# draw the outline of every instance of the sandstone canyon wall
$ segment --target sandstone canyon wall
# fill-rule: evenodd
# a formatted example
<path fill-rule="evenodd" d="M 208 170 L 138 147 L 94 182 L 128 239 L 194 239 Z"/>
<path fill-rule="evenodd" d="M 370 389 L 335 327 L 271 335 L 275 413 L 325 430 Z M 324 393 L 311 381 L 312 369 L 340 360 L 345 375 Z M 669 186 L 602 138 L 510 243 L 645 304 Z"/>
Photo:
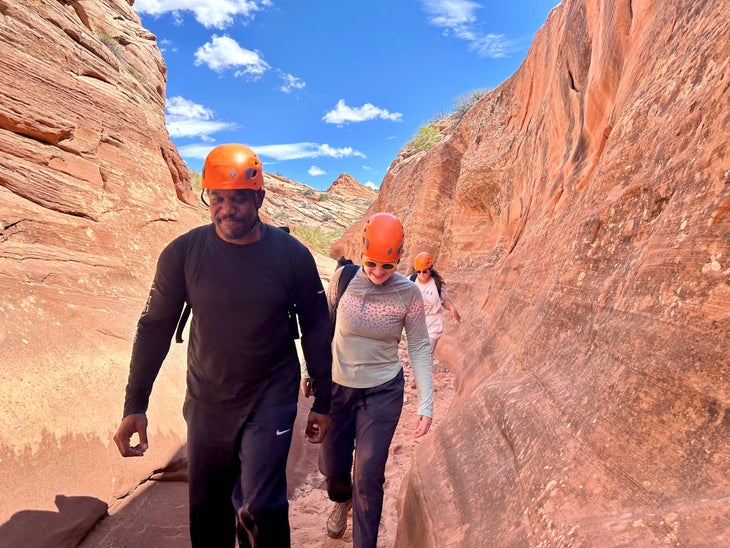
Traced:
<path fill-rule="evenodd" d="M 147 478 L 185 480 L 185 425 L 180 413 L 185 389 L 185 345 L 174 345 L 156 381 L 149 407 L 150 448 L 143 459 L 122 459 L 111 441 L 121 416 L 129 359 L 136 322 L 145 302 L 159 251 L 174 237 L 207 221 L 207 211 L 192 193 L 188 170 L 170 140 L 165 124 L 166 69 L 154 36 L 143 28 L 129 0 L 0 0 L 0 546 L 75 546 L 105 513 L 117 511 Z M 261 214 L 266 223 L 316 227 L 327 235 L 339 233 L 357 219 L 378 194 L 343 173 L 323 197 L 309 187 L 266 172 L 267 197 Z M 335 267 L 334 259 L 314 253 L 325 282 Z M 170 536 L 187 527 L 187 522 L 163 524 Z"/>
<path fill-rule="evenodd" d="M 422 248 L 432 252 L 464 319 L 457 329 L 451 322 L 436 354 L 456 374 L 458 389 L 448 417 L 436 417 L 439 431 L 421 444 L 402 494 L 398 546 L 727 546 L 730 542 L 730 170 L 728 139 L 730 108 L 730 14 L 727 1 L 563 0 L 537 34 L 525 62 L 511 78 L 483 98 L 431 151 L 394 160 L 371 211 L 386 210 L 401 216 L 406 226 L 407 265 Z M 333 255 L 358 253 L 359 222 L 336 246 Z"/>
<path fill-rule="evenodd" d="M 435 417 L 439 428 L 422 442 L 402 494 L 399 546 L 727 545 L 730 541 L 730 439 L 728 331 L 730 316 L 730 167 L 727 157 L 730 75 L 727 0 L 566 0 L 552 12 L 517 74 L 486 96 L 429 152 L 395 159 L 371 210 L 393 211 L 406 222 L 408 263 L 421 248 L 431 250 L 465 321 L 449 326 L 436 354 L 454 373 L 459 390 L 448 417 Z M 73 545 L 113 501 L 175 456 L 185 436 L 180 410 L 184 388 L 184 356 L 178 344 L 160 373 L 149 410 L 151 446 L 144 459 L 121 459 L 109 441 L 119 421 L 134 326 L 145 299 L 157 254 L 167 241 L 203 220 L 190 192 L 185 168 L 164 127 L 165 67 L 154 41 L 125 0 L 0 0 L 0 540 L 10 525 L 41 528 L 45 539 L 56 526 L 58 545 Z M 359 222 L 332 251 L 356 257 Z"/>
<path fill-rule="evenodd" d="M 151 449 L 143 459 L 121 459 L 110 441 L 120 419 L 132 338 L 149 286 L 157 255 L 168 240 L 203 221 L 199 207 L 194 206 L 186 169 L 164 128 L 165 67 L 153 35 L 144 29 L 127 0 L 80 1 L 0 0 L 0 305 L 0 538 L 6 541 L 19 523 L 36 530 L 50 547 L 55 537 L 65 539 L 56 546 L 71 545 L 84 533 L 76 521 L 84 521 L 89 528 L 115 496 L 124 494 L 145 477 L 171 460 L 185 438 L 181 410 L 184 382 L 184 354 L 177 347 L 161 372 L 150 409 Z M 61 509 L 65 516 L 53 519 Z"/>

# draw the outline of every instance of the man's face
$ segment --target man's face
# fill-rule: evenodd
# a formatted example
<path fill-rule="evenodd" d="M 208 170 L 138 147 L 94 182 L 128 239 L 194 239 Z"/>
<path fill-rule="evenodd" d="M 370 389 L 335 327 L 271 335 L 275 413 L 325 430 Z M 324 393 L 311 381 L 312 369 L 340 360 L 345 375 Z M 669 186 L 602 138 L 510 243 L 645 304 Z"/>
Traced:
<path fill-rule="evenodd" d="M 233 243 L 249 243 L 252 231 L 255 226 L 259 204 L 257 203 L 255 192 L 250 190 L 212 190 L 208 190 L 209 208 L 212 221 L 215 225 L 217 234 L 224 240 Z"/>

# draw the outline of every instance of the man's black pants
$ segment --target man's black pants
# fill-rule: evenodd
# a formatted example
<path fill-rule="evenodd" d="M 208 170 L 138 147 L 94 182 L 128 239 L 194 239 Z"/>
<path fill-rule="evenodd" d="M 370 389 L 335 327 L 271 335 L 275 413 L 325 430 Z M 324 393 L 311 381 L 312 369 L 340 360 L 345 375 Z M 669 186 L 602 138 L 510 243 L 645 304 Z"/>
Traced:
<path fill-rule="evenodd" d="M 248 546 L 273 548 L 290 547 L 286 474 L 286 466 L 297 409 L 296 403 L 273 406 L 261 409 L 248 416 L 223 415 L 202 410 L 188 401 L 184 412 L 188 426 L 188 442 L 190 534 L 193 547 L 234 547 L 238 522 L 239 543 L 243 548 Z"/>

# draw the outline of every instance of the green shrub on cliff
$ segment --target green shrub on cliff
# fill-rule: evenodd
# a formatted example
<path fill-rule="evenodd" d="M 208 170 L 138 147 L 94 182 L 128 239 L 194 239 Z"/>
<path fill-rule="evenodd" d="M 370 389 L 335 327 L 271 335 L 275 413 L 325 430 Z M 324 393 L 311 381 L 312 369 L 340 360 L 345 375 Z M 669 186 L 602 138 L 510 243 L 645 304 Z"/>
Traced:
<path fill-rule="evenodd" d="M 399 153 L 406 157 L 416 153 L 425 151 L 431 148 L 438 140 L 444 130 L 453 128 L 476 103 L 482 97 L 490 91 L 487 87 L 471 91 L 454 98 L 453 108 L 450 113 L 439 112 L 426 123 L 420 126 L 412 141 L 404 145 Z"/>
<path fill-rule="evenodd" d="M 291 233 L 308 242 L 311 246 L 313 250 L 325 256 L 329 256 L 330 248 L 333 242 L 342 235 L 342 231 L 328 231 L 319 226 L 296 225 L 291 227 Z"/>
<path fill-rule="evenodd" d="M 418 131 L 411 143 L 411 147 L 417 152 L 421 152 L 430 149 L 436 142 L 440 134 L 440 130 L 432 125 L 421 125 Z"/>
<path fill-rule="evenodd" d="M 454 107 L 452 114 L 455 118 L 455 123 L 461 120 L 468 110 L 472 108 L 480 98 L 487 94 L 490 90 L 487 88 L 480 88 L 482 89 L 473 90 L 461 95 L 454 99 Z"/>

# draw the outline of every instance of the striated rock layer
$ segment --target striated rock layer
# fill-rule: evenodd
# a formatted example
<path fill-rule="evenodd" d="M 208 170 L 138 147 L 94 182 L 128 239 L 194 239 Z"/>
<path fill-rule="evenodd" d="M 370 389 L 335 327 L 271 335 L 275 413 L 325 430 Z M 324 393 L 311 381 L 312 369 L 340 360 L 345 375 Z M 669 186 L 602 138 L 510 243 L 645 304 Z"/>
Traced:
<path fill-rule="evenodd" d="M 145 302 L 159 252 L 174 237 L 207 221 L 207 211 L 192 193 L 188 171 L 166 132 L 164 111 L 166 69 L 154 36 L 142 27 L 128 0 L 0 0 L 0 333 L 0 546 L 75 546 L 107 511 L 119 508 L 148 477 L 159 478 L 159 470 L 184 465 L 185 426 L 181 412 L 185 388 L 185 345 L 174 344 L 156 382 L 149 408 L 150 448 L 143 459 L 121 459 L 111 440 L 121 415 L 134 329 Z M 335 182 L 323 201 L 309 187 L 266 173 L 266 221 L 315 225 L 338 234 L 364 211 L 376 195 L 350 178 L 350 196 Z M 331 258 L 316 256 L 325 280 L 336 264 Z M 171 530 L 187 524 L 170 524 Z"/>
<path fill-rule="evenodd" d="M 422 248 L 432 252 L 464 319 L 459 328 L 450 323 L 436 355 L 458 375 L 458 393 L 438 432 L 420 446 L 402 496 L 398 546 L 717 546 L 730 544 L 730 166 L 728 143 L 730 109 L 729 12 L 724 1 L 566 0 L 552 11 L 517 73 L 485 97 L 430 151 L 394 160 L 371 211 L 386 210 L 401 216 L 407 228 L 405 269 Z M 332 255 L 357 253 L 359 223 L 337 245 Z"/>
<path fill-rule="evenodd" d="M 341 174 L 325 192 L 319 192 L 311 187 L 284 177 L 275 173 L 265 173 L 266 198 L 260 211 L 263 221 L 279 226 L 289 226 L 295 235 L 297 227 L 315 227 L 338 236 L 362 216 L 363 212 L 372 204 L 377 196 L 377 192 L 364 186 L 347 174 Z M 266 170 L 266 164 L 262 167 Z"/>
<path fill-rule="evenodd" d="M 127 0 L 78 1 L 0 0 L 0 326 L 0 545 L 74 546 L 105 510 L 108 503 L 172 459 L 184 440 L 184 424 L 180 411 L 184 387 L 184 352 L 177 347 L 160 375 L 150 410 L 152 448 L 144 459 L 120 459 L 110 439 L 120 419 L 134 327 L 145 300 L 158 252 L 171 238 L 202 222 L 200 208 L 194 207 L 187 169 L 168 137 L 164 115 L 165 67 L 153 35 L 144 29 Z"/>
<path fill-rule="evenodd" d="M 517 74 L 485 97 L 429 151 L 395 159 L 370 210 L 394 211 L 406 222 L 407 250 L 402 269 L 424 248 L 432 252 L 465 321 L 458 327 L 450 323 L 436 353 L 458 378 L 458 394 L 437 432 L 423 440 L 402 493 L 398 546 L 727 545 L 730 541 L 730 439 L 728 331 L 730 324 L 730 164 L 727 157 L 730 75 L 728 56 L 728 11 L 723 1 L 567 0 L 553 10 Z M 134 325 L 143 306 L 157 254 L 171 238 L 204 221 L 204 211 L 193 203 L 187 172 L 164 127 L 165 68 L 153 36 L 143 29 L 127 0 L 0 0 L 0 421 L 0 544 L 75 546 L 108 506 L 179 455 L 183 442 L 184 345 L 175 345 L 157 380 L 149 411 L 151 448 L 143 459 L 121 459 L 110 441 L 120 417 Z M 337 181 L 313 216 L 297 207 L 288 213 L 272 198 L 271 220 L 280 212 L 289 220 L 315 218 L 343 226 L 357 211 L 333 202 L 347 180 Z M 335 245 L 332 255 L 357 256 L 360 222 Z M 290 187 L 282 177 L 268 186 Z"/>

